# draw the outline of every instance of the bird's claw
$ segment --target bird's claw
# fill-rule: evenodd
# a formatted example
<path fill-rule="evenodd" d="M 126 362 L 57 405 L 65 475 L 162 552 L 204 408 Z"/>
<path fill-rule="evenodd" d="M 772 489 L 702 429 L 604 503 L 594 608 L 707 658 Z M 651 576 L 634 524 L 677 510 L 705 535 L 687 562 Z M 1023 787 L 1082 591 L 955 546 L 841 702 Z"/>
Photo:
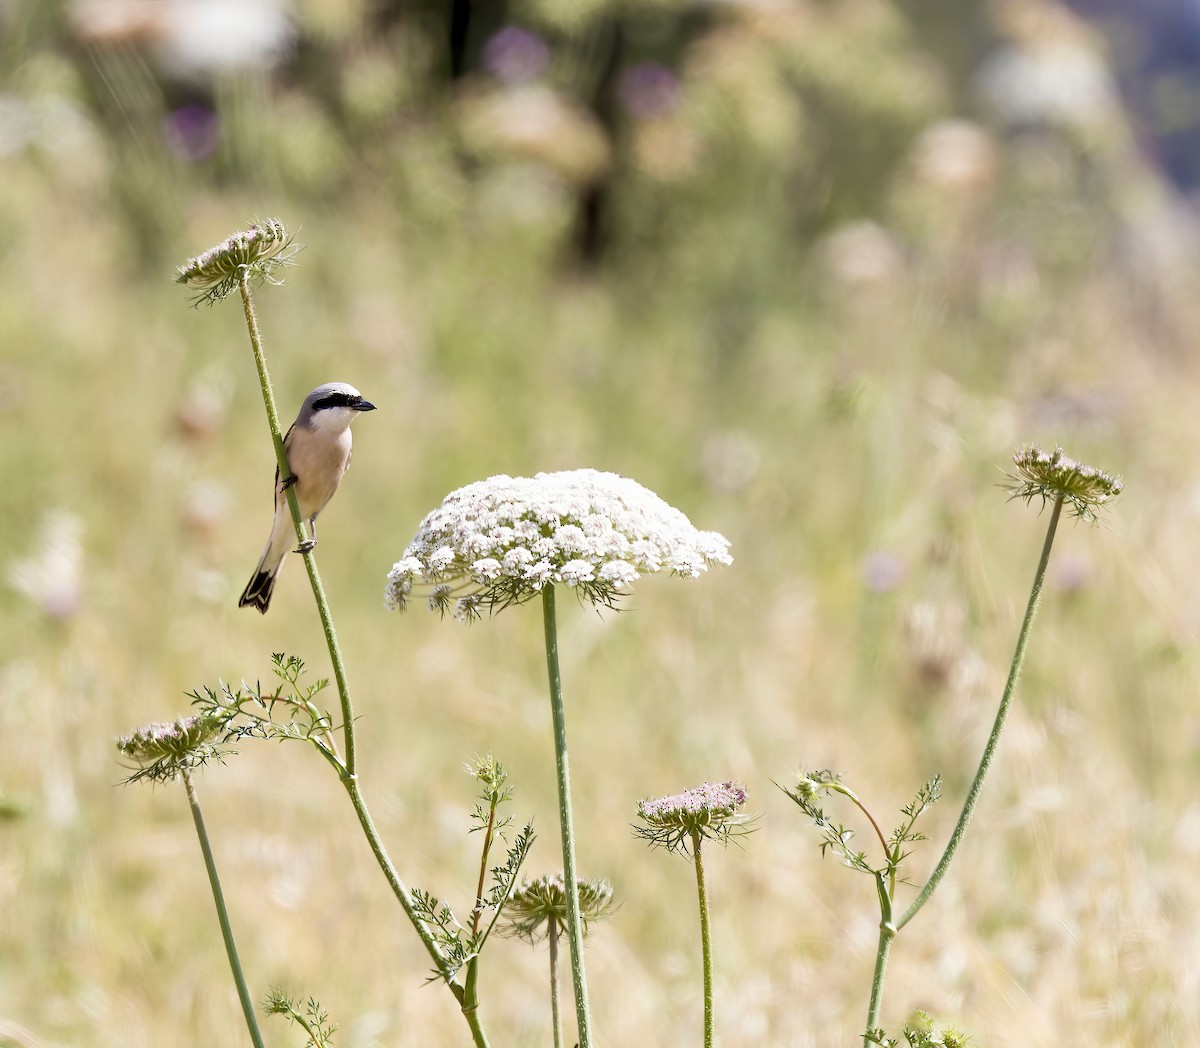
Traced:
<path fill-rule="evenodd" d="M 295 552 L 299 554 L 306 554 L 312 551 L 317 544 L 317 540 L 315 538 L 306 540 L 298 545 Z"/>
<path fill-rule="evenodd" d="M 281 490 L 285 491 L 297 484 L 298 478 L 295 474 L 292 474 L 282 481 Z"/>

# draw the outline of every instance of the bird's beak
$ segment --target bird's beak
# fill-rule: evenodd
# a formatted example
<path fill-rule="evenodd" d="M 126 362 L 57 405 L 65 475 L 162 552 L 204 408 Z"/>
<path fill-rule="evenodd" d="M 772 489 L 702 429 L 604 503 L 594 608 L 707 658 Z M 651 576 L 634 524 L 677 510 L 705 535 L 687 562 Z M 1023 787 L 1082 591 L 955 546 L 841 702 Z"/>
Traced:
<path fill-rule="evenodd" d="M 374 404 L 364 400 L 361 400 L 353 405 L 354 410 L 359 411 L 371 411 L 376 410 L 376 406 Z"/>

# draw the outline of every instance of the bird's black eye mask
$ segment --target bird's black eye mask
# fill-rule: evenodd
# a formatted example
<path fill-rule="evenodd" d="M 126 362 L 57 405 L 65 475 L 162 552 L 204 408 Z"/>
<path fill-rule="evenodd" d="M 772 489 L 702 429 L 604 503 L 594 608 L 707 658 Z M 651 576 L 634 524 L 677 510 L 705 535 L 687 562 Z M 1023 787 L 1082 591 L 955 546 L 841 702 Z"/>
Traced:
<path fill-rule="evenodd" d="M 312 409 L 316 411 L 336 407 L 353 407 L 361 402 L 363 398 L 359 395 L 350 394 L 343 392 L 333 392 L 315 401 Z"/>

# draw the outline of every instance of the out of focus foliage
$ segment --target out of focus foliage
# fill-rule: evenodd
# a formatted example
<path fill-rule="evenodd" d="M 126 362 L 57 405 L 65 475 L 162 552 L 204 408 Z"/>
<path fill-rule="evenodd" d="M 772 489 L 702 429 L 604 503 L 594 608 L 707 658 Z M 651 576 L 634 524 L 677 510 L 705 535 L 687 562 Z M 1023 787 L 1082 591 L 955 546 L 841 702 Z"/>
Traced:
<path fill-rule="evenodd" d="M 647 586 L 628 615 L 563 621 L 582 875 L 611 878 L 622 906 L 589 941 L 597 1027 L 608 1044 L 667 1043 L 699 1014 L 677 869 L 648 858 L 627 831 L 637 800 L 705 779 L 743 781 L 764 810 L 745 862 L 729 865 L 719 980 L 728 1045 L 850 1043 L 860 1030 L 876 929 L 772 786 L 798 765 L 839 768 L 884 806 L 941 771 L 946 797 L 924 831 L 943 840 L 998 696 L 1041 526 L 998 488 L 1014 447 L 1032 440 L 1122 474 L 1129 485 L 1106 530 L 1064 531 L 979 835 L 967 837 L 932 933 L 893 952 L 886 1026 L 898 1030 L 914 1008 L 957 1017 L 989 1045 L 1198 1043 L 1196 960 L 1196 533 L 1195 214 L 1156 169 L 1158 125 L 1122 108 L 1114 40 L 1052 0 L 933 5 L 923 0 L 370 2 L 363 0 L 0 0 L 0 834 L 0 1010 L 48 1041 L 129 1048 L 240 1036 L 201 881 L 188 881 L 196 844 L 168 798 L 114 791 L 113 734 L 177 716 L 189 687 L 268 673 L 271 651 L 297 651 L 316 667 L 323 645 L 297 564 L 285 570 L 270 616 L 246 618 L 234 605 L 269 524 L 270 447 L 236 307 L 190 312 L 174 267 L 256 218 L 279 217 L 304 245 L 283 288 L 265 287 L 257 302 L 282 412 L 322 380 L 350 380 L 381 408 L 356 426 L 354 469 L 322 522 L 320 557 L 364 720 L 363 773 L 384 836 L 419 881 L 444 894 L 472 864 L 455 833 L 460 763 L 474 752 L 501 756 L 541 826 L 554 824 L 542 675 L 520 613 L 464 629 L 380 608 L 388 568 L 445 492 L 486 476 L 589 466 L 630 475 L 732 541 L 733 567 L 693 588 Z M 348 1044 L 457 1044 L 462 1031 L 419 981 L 428 964 L 398 926 L 341 802 L 291 750 L 261 747 L 249 758 L 203 771 L 206 809 L 251 978 L 305 987 L 330 1008 Z M 544 1043 L 541 961 L 514 952 L 483 1002 L 500 1043 Z M 1186 104 L 1156 111 L 1184 136 Z"/>

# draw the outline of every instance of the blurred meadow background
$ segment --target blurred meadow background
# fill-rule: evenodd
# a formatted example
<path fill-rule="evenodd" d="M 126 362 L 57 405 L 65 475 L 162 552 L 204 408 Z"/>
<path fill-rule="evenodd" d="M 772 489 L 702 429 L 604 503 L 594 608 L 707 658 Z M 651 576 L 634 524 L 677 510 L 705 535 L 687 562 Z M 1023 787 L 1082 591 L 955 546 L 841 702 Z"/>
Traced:
<path fill-rule="evenodd" d="M 321 523 L 318 554 L 358 704 L 363 788 L 402 876 L 469 910 L 479 846 L 467 833 L 474 786 L 461 764 L 490 750 L 511 770 L 515 816 L 536 820 L 529 876 L 560 867 L 550 724 L 538 610 L 522 607 L 470 626 L 382 608 L 385 577 L 424 517 L 450 489 L 487 476 L 589 466 L 630 475 L 732 542 L 734 564 L 693 581 L 645 579 L 617 614 L 559 601 L 581 875 L 611 878 L 622 907 L 589 935 L 588 971 L 598 1043 L 635 1046 L 700 1043 L 700 961 L 691 868 L 631 836 L 636 801 L 731 777 L 746 783 L 758 828 L 741 846 L 707 853 L 716 951 L 717 1031 L 724 1047 L 856 1045 L 866 1011 L 878 918 L 872 882 L 819 857 L 816 833 L 779 789 L 799 767 L 837 769 L 887 821 L 934 772 L 946 782 L 909 873 L 922 882 L 948 835 L 996 709 L 1046 522 L 999 487 L 1015 447 L 1030 440 L 1125 476 L 1126 492 L 1098 528 L 1063 522 L 1018 698 L 978 813 L 949 878 L 893 949 L 884 1020 L 896 1032 L 917 1008 L 960 1021 L 984 1047 L 1200 1044 L 1200 715 L 1197 667 L 1200 383 L 1194 358 L 1200 224 L 1190 196 L 1200 171 L 1200 19 L 1182 3 L 1049 2 L 522 0 L 488 3 L 388 0 L 0 0 L 0 1045 L 229 1046 L 246 1040 L 182 789 L 123 787 L 113 736 L 186 712 L 189 689 L 270 675 L 270 653 L 286 651 L 330 672 L 300 559 L 290 557 L 266 618 L 235 606 L 269 528 L 272 450 L 237 301 L 192 311 L 174 267 L 257 218 L 280 217 L 306 247 L 284 283 L 255 296 L 284 425 L 320 381 L 350 381 L 380 408 L 357 423 L 354 468 Z M 250 984 L 316 995 L 339 1023 L 341 1046 L 467 1044 L 466 1028 L 377 870 L 333 775 L 306 747 L 257 743 L 197 778 Z M 482 972 L 483 1020 L 501 1048 L 550 1043 L 544 951 L 513 940 L 491 945 Z M 269 1045 L 301 1044 L 300 1030 L 263 1019 Z"/>

